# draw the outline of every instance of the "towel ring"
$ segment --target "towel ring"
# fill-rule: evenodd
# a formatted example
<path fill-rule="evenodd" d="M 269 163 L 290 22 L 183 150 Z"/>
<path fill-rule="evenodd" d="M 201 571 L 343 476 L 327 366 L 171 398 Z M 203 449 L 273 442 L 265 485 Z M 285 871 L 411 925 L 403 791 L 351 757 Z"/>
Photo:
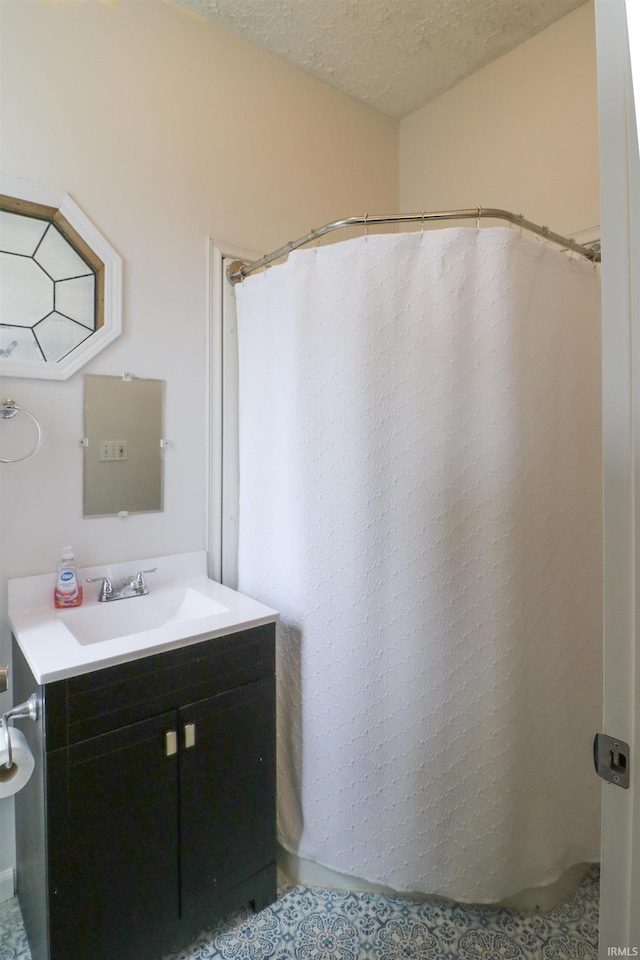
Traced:
<path fill-rule="evenodd" d="M 18 412 L 22 412 L 33 421 L 37 430 L 37 439 L 34 448 L 25 456 L 12 459 L 8 458 L 0 458 L 0 463 L 11 463 L 20 462 L 28 459 L 34 455 L 40 447 L 42 439 L 42 432 L 39 423 L 33 415 L 9 398 L 0 401 L 0 417 L 3 419 L 12 419 Z"/>

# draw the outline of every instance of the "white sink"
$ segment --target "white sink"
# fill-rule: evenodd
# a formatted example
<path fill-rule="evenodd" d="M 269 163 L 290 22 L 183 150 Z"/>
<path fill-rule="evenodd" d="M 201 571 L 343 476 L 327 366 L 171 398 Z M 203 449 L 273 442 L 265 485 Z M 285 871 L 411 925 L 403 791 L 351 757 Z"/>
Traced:
<path fill-rule="evenodd" d="M 81 645 L 100 643 L 133 634 L 137 635 L 173 624 L 184 624 L 228 612 L 228 608 L 192 586 L 181 587 L 160 589 L 143 596 L 103 602 L 90 606 L 56 611 L 56 615 Z"/>
<path fill-rule="evenodd" d="M 276 621 L 278 613 L 259 602 L 208 578 L 206 554 L 202 552 L 145 558 L 78 569 L 78 579 L 84 586 L 83 606 L 57 611 L 52 604 L 55 573 L 8 580 L 9 620 L 16 639 L 38 683 L 61 680 L 208 638 L 222 637 Z M 150 568 L 157 568 L 146 576 L 149 592 L 146 596 L 98 602 L 99 583 L 87 584 L 86 580 L 107 576 L 114 582 Z"/>

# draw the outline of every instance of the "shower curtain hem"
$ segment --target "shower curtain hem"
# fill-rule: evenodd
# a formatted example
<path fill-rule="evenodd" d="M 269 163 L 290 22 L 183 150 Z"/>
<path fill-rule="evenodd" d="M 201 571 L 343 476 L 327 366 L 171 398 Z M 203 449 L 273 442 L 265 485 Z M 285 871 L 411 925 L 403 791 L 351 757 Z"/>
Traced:
<path fill-rule="evenodd" d="M 278 844 L 292 856 L 332 872 L 348 881 L 353 880 L 353 886 L 348 888 L 357 891 L 364 884 L 381 888 L 380 893 L 394 897 L 420 900 L 433 898 L 467 905 L 498 906 L 504 901 L 515 899 L 525 891 L 542 890 L 559 882 L 566 872 L 580 865 L 594 865 L 600 863 L 600 855 L 594 855 L 578 858 L 574 858 L 552 873 L 547 874 L 545 879 L 530 883 L 511 891 L 505 891 L 500 895 L 489 899 L 480 897 L 462 897 L 436 891 L 408 890 L 401 890 L 379 879 L 372 879 L 367 876 L 355 876 L 344 872 L 342 868 L 331 864 L 327 860 L 311 857 L 293 849 L 279 837 Z M 567 897 L 562 895 L 559 902 Z"/>

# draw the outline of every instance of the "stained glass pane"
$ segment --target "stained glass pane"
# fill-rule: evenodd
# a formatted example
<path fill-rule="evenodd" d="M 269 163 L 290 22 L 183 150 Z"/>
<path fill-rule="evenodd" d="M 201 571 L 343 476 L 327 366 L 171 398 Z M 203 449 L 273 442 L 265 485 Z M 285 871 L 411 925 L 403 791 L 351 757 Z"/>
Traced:
<path fill-rule="evenodd" d="M 33 254 L 48 225 L 46 221 L 40 220 L 6 211 L 0 211 L 0 250 L 7 252 L 29 256 Z"/>
<path fill-rule="evenodd" d="M 52 281 L 32 259 L 7 253 L 0 253 L 0 323 L 24 326 L 32 326 L 54 309 L 53 295 L 54 287 Z"/>
<path fill-rule="evenodd" d="M 93 275 L 57 282 L 55 286 L 55 310 L 73 319 L 91 329 L 95 330 L 95 279 Z"/>
<path fill-rule="evenodd" d="M 31 329 L 0 326 L 0 365 L 3 360 L 20 361 L 40 361 L 44 362 L 44 358 Z M 11 370 L 1 371 L 8 375 Z"/>
<path fill-rule="evenodd" d="M 52 362 L 57 362 L 71 350 L 78 346 L 81 342 L 91 335 L 91 331 L 69 319 L 56 313 L 52 313 L 34 328 L 39 343 L 47 361 Z"/>
<path fill-rule="evenodd" d="M 35 259 L 54 280 L 62 280 L 92 273 L 91 269 L 54 225 L 51 223 L 35 255 Z"/>

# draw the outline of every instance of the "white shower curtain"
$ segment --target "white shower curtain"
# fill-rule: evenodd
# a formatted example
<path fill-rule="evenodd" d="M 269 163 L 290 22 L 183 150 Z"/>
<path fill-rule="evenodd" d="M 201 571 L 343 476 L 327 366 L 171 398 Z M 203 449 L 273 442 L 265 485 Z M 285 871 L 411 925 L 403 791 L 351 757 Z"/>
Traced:
<path fill-rule="evenodd" d="M 405 892 L 437 894 L 463 901 L 490 902 L 555 879 L 571 864 L 599 859 L 599 782 L 593 770 L 590 747 L 601 718 L 601 549 L 599 276 L 593 266 L 509 229 L 459 229 L 372 236 L 293 253 L 287 263 L 250 278 L 238 287 L 240 358 L 240 501 L 239 588 L 282 612 L 277 645 L 279 836 L 287 850 L 341 872 Z"/>

